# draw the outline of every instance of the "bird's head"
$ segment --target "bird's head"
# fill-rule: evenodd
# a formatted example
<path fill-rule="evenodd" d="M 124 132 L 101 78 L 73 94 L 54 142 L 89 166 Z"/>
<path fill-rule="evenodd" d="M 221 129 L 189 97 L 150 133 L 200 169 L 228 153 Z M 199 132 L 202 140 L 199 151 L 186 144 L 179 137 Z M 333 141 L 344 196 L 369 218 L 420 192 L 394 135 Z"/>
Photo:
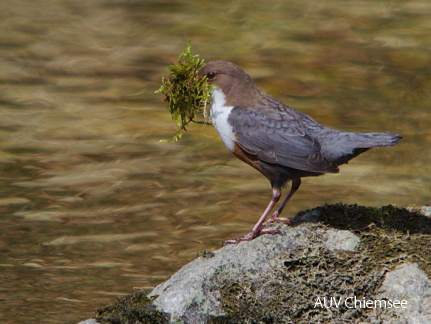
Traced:
<path fill-rule="evenodd" d="M 245 104 L 244 99 L 244 94 L 246 94 L 250 97 L 254 97 L 256 95 L 260 95 L 260 90 L 247 73 L 246 73 L 239 67 L 233 63 L 228 61 L 211 61 L 201 68 L 198 73 L 200 78 L 206 77 L 210 83 L 220 89 L 228 99 L 230 105 L 241 105 Z"/>

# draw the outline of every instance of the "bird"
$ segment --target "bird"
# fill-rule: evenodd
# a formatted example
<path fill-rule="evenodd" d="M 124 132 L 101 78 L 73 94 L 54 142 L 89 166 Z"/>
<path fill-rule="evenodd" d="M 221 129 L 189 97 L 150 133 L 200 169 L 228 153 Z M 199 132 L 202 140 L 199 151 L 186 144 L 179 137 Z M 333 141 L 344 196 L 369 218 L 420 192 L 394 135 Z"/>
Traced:
<path fill-rule="evenodd" d="M 280 234 L 279 229 L 267 228 L 269 224 L 277 222 L 292 224 L 292 219 L 279 217 L 282 212 L 301 184 L 301 178 L 339 172 L 339 166 L 373 147 L 393 146 L 403 137 L 399 134 L 383 133 L 361 133 L 343 132 L 324 127 L 308 116 L 286 105 L 261 90 L 248 74 L 232 62 L 226 61 L 210 61 L 198 70 L 199 79 L 206 78 L 211 86 L 210 118 L 213 125 L 227 148 L 238 158 L 257 170 L 269 180 L 272 190 L 272 198 L 260 218 L 249 233 L 239 238 L 225 241 L 224 244 L 237 244 L 243 241 L 250 241 L 263 234 Z M 268 216 L 282 197 L 282 189 L 290 182 L 290 190 L 272 215 Z"/>

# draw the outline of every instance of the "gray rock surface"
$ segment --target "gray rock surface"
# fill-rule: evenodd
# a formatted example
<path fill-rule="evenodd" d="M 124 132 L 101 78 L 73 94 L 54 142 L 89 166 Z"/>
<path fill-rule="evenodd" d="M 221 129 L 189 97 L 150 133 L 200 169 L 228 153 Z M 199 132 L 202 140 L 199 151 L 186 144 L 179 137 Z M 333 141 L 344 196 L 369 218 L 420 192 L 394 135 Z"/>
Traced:
<path fill-rule="evenodd" d="M 288 255 L 299 248 L 306 249 L 310 246 L 316 247 L 316 237 L 325 248 L 332 250 L 340 250 L 353 251 L 359 243 L 359 238 L 352 233 L 344 230 L 311 229 L 303 227 L 292 228 L 287 226 L 279 227 L 283 235 L 263 235 L 252 241 L 228 246 L 214 252 L 212 257 L 201 257 L 191 262 L 174 274 L 171 278 L 154 289 L 149 296 L 159 296 L 153 301 L 157 308 L 171 314 L 171 322 L 183 321 L 187 323 L 206 323 L 211 317 L 218 317 L 226 315 L 220 302 L 220 294 L 219 289 L 225 282 L 234 281 L 241 277 L 246 277 L 250 280 L 258 279 L 264 273 L 271 273 L 284 257 L 288 259 Z"/>
<path fill-rule="evenodd" d="M 420 269 L 417 264 L 407 263 L 401 265 L 386 275 L 386 279 L 383 283 L 382 288 L 383 292 L 378 297 L 393 300 L 406 300 L 406 307 L 393 308 L 392 311 L 396 312 L 397 318 L 392 321 L 386 321 L 394 323 L 425 324 L 431 323 L 431 282 L 427 275 Z"/>
<path fill-rule="evenodd" d="M 431 217 L 431 206 L 412 206 L 407 208 L 407 210 L 414 212 L 417 212 L 425 216 L 430 217 Z"/>
<path fill-rule="evenodd" d="M 220 296 L 218 288 L 226 281 L 235 280 L 239 277 L 247 276 L 252 279 L 264 272 L 270 272 L 275 262 L 279 262 L 278 258 L 281 251 L 288 251 L 293 250 L 300 246 L 306 246 L 310 244 L 310 230 L 303 228 L 293 228 L 283 227 L 281 235 L 272 236 L 264 235 L 244 244 L 229 245 L 215 252 L 212 257 L 201 257 L 189 263 L 173 275 L 170 279 L 158 286 L 151 292 L 150 296 L 159 296 L 153 301 L 157 308 L 171 314 L 171 321 L 184 321 L 188 323 L 203 323 L 213 316 L 227 315 L 220 305 Z M 324 232 L 325 241 L 330 242 L 331 238 Z"/>
<path fill-rule="evenodd" d="M 87 319 L 87 320 L 79 322 L 78 324 L 100 324 L 94 319 Z"/>

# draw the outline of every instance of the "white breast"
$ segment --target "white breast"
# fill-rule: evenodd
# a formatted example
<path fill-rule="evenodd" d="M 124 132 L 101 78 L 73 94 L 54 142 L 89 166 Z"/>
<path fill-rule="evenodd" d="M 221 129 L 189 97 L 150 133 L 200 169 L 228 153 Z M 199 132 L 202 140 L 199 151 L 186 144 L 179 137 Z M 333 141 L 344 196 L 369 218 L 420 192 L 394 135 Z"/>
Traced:
<path fill-rule="evenodd" d="M 232 126 L 229 124 L 228 119 L 231 112 L 234 107 L 232 106 L 225 106 L 226 102 L 224 93 L 218 88 L 212 88 L 212 96 L 210 114 L 212 123 L 216 129 L 223 141 L 227 148 L 232 152 L 234 151 L 234 145 L 235 137 Z"/>

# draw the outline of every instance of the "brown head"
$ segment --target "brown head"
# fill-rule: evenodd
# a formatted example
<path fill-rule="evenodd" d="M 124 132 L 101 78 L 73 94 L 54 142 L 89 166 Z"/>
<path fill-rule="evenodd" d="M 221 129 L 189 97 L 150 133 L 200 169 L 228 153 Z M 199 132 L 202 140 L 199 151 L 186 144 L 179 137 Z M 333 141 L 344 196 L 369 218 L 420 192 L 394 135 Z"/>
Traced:
<path fill-rule="evenodd" d="M 226 104 L 230 106 L 246 105 L 251 101 L 258 100 L 262 97 L 262 93 L 258 87 L 253 81 L 247 73 L 246 73 L 239 67 L 233 63 L 228 61 L 211 61 L 199 70 L 199 77 L 207 77 L 210 83 L 221 89 L 225 95 L 227 100 Z"/>

